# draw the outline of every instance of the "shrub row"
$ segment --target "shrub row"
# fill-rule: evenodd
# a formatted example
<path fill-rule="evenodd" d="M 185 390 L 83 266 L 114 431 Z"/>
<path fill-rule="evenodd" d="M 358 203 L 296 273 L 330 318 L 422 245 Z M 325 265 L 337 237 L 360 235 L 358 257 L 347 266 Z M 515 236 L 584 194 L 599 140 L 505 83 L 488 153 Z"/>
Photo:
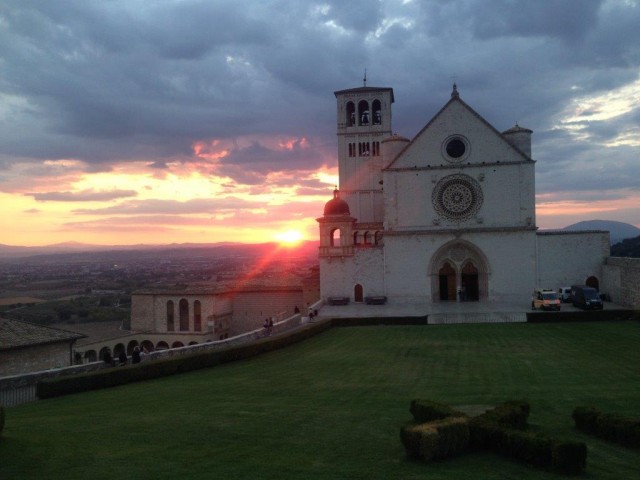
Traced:
<path fill-rule="evenodd" d="M 413 423 L 401 427 L 400 438 L 409 457 L 420 458 L 426 461 L 454 456 L 466 451 L 469 443 L 469 432 L 468 419 L 464 417 L 450 417 L 430 422 L 417 424 Z"/>
<path fill-rule="evenodd" d="M 245 359 L 285 347 L 306 339 L 324 331 L 331 327 L 330 322 L 318 322 L 276 337 L 266 337 L 255 342 L 233 346 L 218 350 L 214 350 L 154 360 L 149 360 L 139 364 L 113 368 L 103 369 L 93 372 L 41 380 L 37 385 L 36 390 L 37 398 L 44 399 L 68 394 L 112 387 L 210 367 L 234 361 Z"/>
<path fill-rule="evenodd" d="M 499 405 L 479 416 L 473 419 L 477 422 L 494 424 L 501 427 L 522 430 L 526 429 L 528 425 L 527 421 L 530 413 L 530 406 L 527 400 L 512 400 Z"/>
<path fill-rule="evenodd" d="M 574 420 L 576 428 L 585 432 L 626 446 L 635 447 L 640 446 L 640 418 L 629 418 L 613 414 L 609 414 L 601 412 L 591 407 L 578 407 L 574 409 L 572 416 Z"/>
<path fill-rule="evenodd" d="M 0 407 L 0 436 L 4 427 L 5 419 L 5 415 L 4 408 L 1 404 Z"/>
<path fill-rule="evenodd" d="M 416 422 L 420 423 L 429 422 L 442 419 L 449 417 L 460 417 L 465 416 L 465 414 L 455 410 L 448 405 L 443 404 L 423 399 L 414 399 L 410 405 L 410 410 Z"/>
<path fill-rule="evenodd" d="M 529 412 L 529 404 L 525 401 L 513 401 L 501 405 L 469 421 L 470 439 L 470 444 L 473 448 L 487 450 L 502 454 L 537 467 L 554 470 L 569 474 L 578 474 L 585 470 L 586 464 L 587 449 L 584 443 L 559 440 L 536 432 L 525 431 Z"/>

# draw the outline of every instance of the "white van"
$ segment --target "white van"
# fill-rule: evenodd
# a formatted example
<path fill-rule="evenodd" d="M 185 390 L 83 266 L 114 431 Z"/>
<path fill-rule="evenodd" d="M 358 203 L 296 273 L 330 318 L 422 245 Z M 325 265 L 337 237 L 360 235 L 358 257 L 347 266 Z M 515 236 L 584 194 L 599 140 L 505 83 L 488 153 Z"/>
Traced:
<path fill-rule="evenodd" d="M 571 301 L 571 288 L 569 287 L 560 287 L 558 290 L 558 296 L 561 302 L 566 303 L 572 302 Z"/>

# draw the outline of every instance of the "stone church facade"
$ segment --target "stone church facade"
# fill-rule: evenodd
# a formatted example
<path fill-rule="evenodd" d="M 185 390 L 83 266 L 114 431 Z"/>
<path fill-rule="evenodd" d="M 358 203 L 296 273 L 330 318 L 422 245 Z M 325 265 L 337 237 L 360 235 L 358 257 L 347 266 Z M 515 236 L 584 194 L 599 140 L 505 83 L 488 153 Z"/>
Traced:
<path fill-rule="evenodd" d="M 598 287 L 602 277 L 602 266 L 609 254 L 609 232 L 539 232 L 536 223 L 535 198 L 535 161 L 532 157 L 531 142 L 532 131 L 518 125 L 501 133 L 462 100 L 454 84 L 450 99 L 412 140 L 392 133 L 392 108 L 394 94 L 391 88 L 363 87 L 336 91 L 339 176 L 340 185 L 318 219 L 320 234 L 320 285 L 322 298 L 348 297 L 357 303 L 374 296 L 385 296 L 389 303 L 417 303 L 469 301 L 519 302 L 526 306 L 535 287 L 556 289 L 565 285 L 589 283 Z"/>

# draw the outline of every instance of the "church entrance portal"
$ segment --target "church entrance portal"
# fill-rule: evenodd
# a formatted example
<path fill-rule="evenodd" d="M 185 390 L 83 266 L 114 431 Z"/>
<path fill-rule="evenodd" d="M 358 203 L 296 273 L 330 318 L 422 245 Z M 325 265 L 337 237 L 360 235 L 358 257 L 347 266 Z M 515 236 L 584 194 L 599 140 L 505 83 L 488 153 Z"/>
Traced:
<path fill-rule="evenodd" d="M 488 286 L 489 272 L 487 258 L 481 250 L 470 242 L 462 240 L 455 240 L 442 246 L 433 256 L 429 266 L 431 282 L 431 298 L 435 301 L 477 301 L 487 298 L 489 290 Z"/>

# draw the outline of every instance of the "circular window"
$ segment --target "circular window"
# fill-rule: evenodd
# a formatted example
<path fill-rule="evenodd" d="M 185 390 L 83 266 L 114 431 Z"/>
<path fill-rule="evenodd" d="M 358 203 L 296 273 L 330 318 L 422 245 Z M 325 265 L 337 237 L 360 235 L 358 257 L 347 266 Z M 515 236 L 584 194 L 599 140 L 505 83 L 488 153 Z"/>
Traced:
<path fill-rule="evenodd" d="M 461 157 L 464 155 L 466 148 L 464 142 L 457 138 L 455 138 L 448 142 L 446 146 L 446 151 L 449 156 L 456 159 Z"/>
<path fill-rule="evenodd" d="M 446 159 L 451 162 L 459 162 L 465 159 L 468 155 L 470 150 L 468 141 L 464 137 L 457 135 L 448 137 L 443 143 L 442 148 L 442 153 L 445 158 Z"/>
<path fill-rule="evenodd" d="M 453 220 L 464 220 L 476 214 L 482 205 L 483 199 L 482 191 L 478 183 L 472 178 L 468 176 L 459 174 L 455 174 L 442 178 L 436 185 L 432 194 L 432 203 L 435 210 L 440 215 Z"/>

